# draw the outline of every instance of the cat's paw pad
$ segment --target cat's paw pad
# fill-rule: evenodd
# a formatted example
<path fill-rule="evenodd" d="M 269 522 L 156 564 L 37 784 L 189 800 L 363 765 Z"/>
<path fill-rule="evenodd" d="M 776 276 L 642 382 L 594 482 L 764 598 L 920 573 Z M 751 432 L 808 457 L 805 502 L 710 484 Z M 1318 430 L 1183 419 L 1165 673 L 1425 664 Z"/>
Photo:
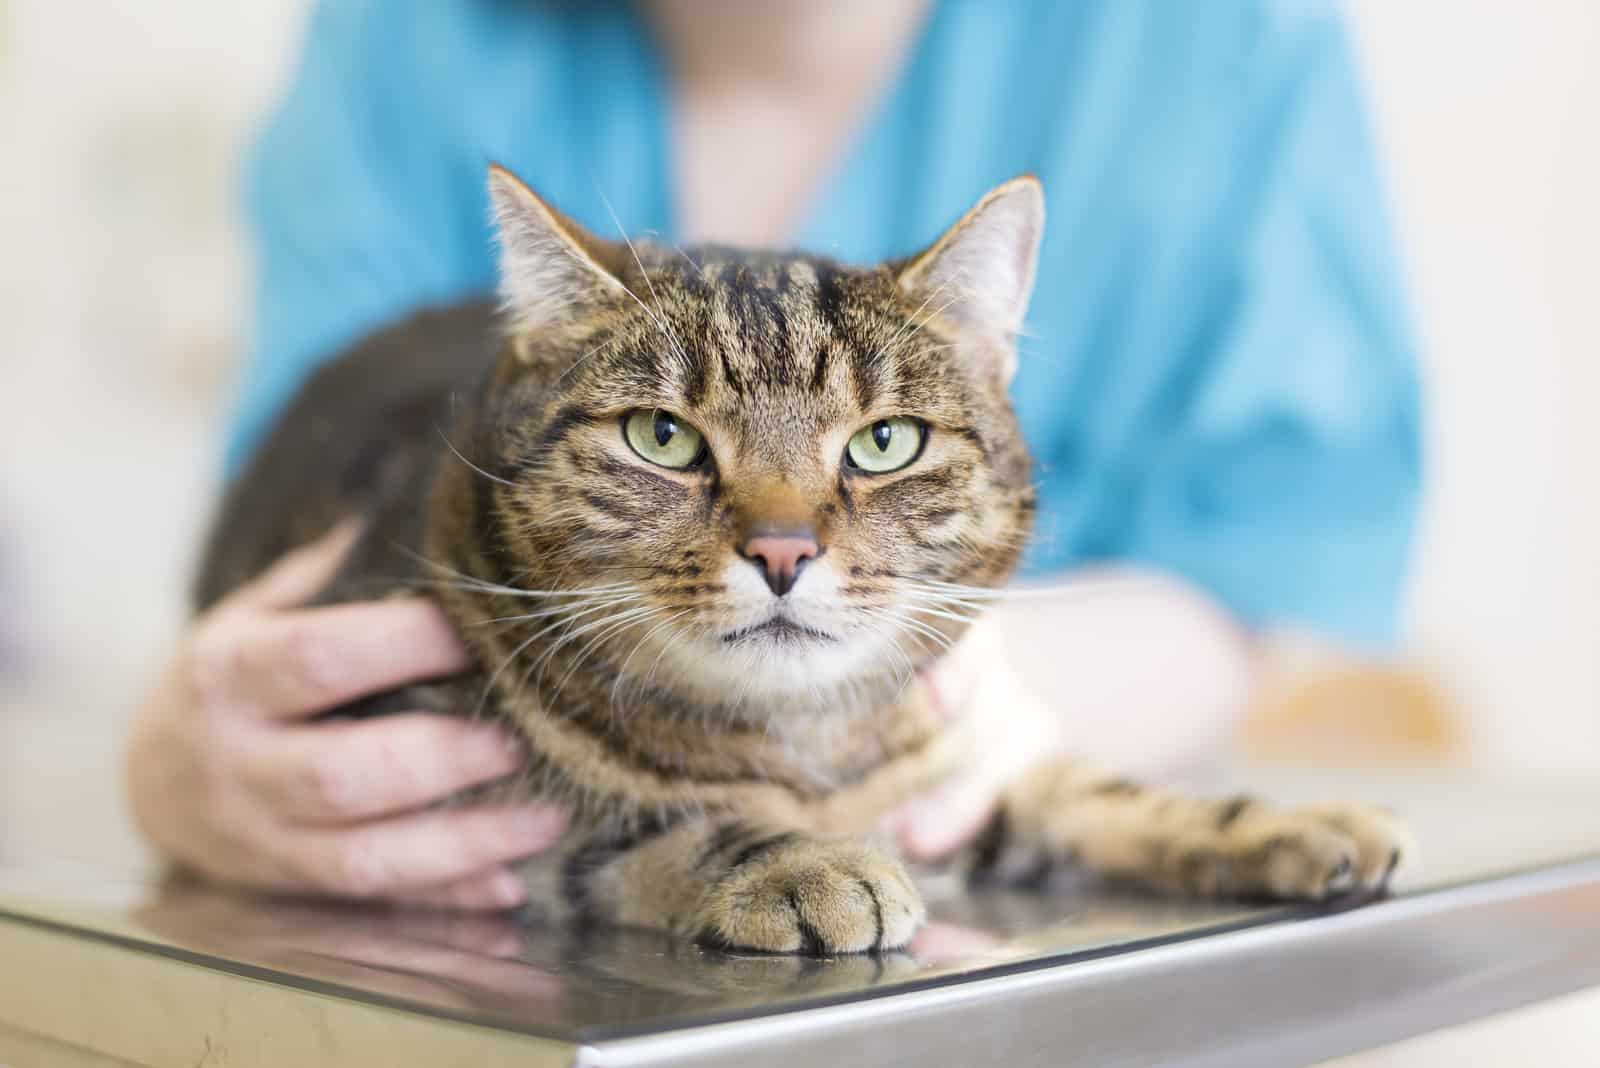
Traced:
<path fill-rule="evenodd" d="M 730 869 L 714 884 L 696 911 L 693 930 L 701 941 L 720 946 L 769 952 L 822 955 L 892 949 L 905 945 L 926 915 L 921 899 L 899 862 L 855 843 L 800 840 Z"/>
<path fill-rule="evenodd" d="M 1186 888 L 1208 896 L 1257 896 L 1288 900 L 1323 900 L 1353 892 L 1373 892 L 1384 888 L 1396 870 L 1416 852 L 1411 836 L 1400 819 L 1382 810 L 1358 805 L 1327 805 L 1253 814 L 1230 828 L 1229 839 L 1222 850 L 1196 849 L 1183 859 Z"/>

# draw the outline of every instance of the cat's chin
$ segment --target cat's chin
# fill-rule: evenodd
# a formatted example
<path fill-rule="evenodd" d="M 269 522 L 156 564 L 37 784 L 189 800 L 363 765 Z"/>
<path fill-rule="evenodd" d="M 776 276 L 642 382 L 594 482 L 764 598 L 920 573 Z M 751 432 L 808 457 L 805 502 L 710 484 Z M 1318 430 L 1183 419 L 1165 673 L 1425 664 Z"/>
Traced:
<path fill-rule="evenodd" d="M 775 616 L 762 622 L 733 630 L 723 634 L 720 640 L 728 647 L 752 646 L 776 649 L 800 649 L 820 643 L 828 643 L 840 640 L 836 635 L 783 616 Z"/>
<path fill-rule="evenodd" d="M 901 660 L 888 651 L 874 649 L 861 635 L 843 636 L 788 620 L 778 619 L 729 631 L 694 648 L 684 648 L 670 668 L 673 688 L 713 705 L 754 707 L 773 702 L 831 708 L 863 699 L 873 699 L 893 689 L 897 679 L 885 664 Z"/>

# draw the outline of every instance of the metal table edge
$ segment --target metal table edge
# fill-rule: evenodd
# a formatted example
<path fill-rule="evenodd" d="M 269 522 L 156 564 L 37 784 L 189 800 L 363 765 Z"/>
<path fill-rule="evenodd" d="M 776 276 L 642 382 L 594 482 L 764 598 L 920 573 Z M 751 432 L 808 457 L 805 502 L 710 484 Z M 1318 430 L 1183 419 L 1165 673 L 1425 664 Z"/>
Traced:
<path fill-rule="evenodd" d="M 955 978 L 912 989 L 644 1035 L 580 1040 L 577 1064 L 607 1068 L 683 1065 L 749 1065 L 756 1058 L 791 1065 L 990 1063 L 1055 1065 L 1133 1059 L 1138 1063 L 1246 1066 L 1307 1063 L 1365 1049 L 1600 984 L 1600 860 L 1599 856 L 1396 897 L 1326 915 L 1275 920 L 1084 959 L 1077 957 L 996 975 Z M 1577 909 L 1593 918 L 1566 953 L 1530 946 L 1529 952 L 1445 960 L 1421 988 L 1398 989 L 1387 981 L 1328 986 L 1333 951 L 1386 943 L 1426 950 L 1473 930 L 1516 929 L 1519 915 L 1528 905 Z M 1185 988 L 1231 982 L 1234 1014 L 1216 1013 L 1197 1026 L 1181 1013 L 1154 1011 L 1182 1001 Z M 1314 1017 L 1320 1024 L 1283 1028 L 1287 1015 Z"/>

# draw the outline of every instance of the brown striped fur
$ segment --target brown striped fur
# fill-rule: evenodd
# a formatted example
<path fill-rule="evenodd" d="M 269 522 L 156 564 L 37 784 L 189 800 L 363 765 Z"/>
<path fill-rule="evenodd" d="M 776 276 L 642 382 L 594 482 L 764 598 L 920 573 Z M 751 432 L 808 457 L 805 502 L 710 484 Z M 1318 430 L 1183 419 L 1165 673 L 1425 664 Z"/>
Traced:
<path fill-rule="evenodd" d="M 499 170 L 491 178 L 502 238 L 503 313 L 477 303 L 429 313 L 372 337 L 313 377 L 229 496 L 199 587 L 203 606 L 348 511 L 368 516 L 368 531 L 324 601 L 423 589 L 438 598 L 473 653 L 480 672 L 367 703 L 362 712 L 412 706 L 488 716 L 512 725 L 528 743 L 526 774 L 501 789 L 565 800 L 577 815 L 566 845 L 527 866 L 536 900 L 569 919 L 664 928 L 718 943 L 774 951 L 836 952 L 902 945 L 921 921 L 922 903 L 897 859 L 867 840 L 885 811 L 955 773 L 971 750 L 970 724 L 946 722 L 933 708 L 917 673 L 966 627 L 966 608 L 930 596 L 931 582 L 986 589 L 1006 583 L 1027 537 L 1034 504 L 1030 465 L 1005 393 L 1043 215 L 1037 183 L 1024 178 L 995 190 L 921 256 L 862 269 L 804 255 L 608 242 L 587 234 Z M 1401 849 L 1402 833 L 1383 817 L 1353 810 L 1283 814 L 1237 799 L 1219 804 L 1165 796 L 1058 761 L 1019 781 L 969 860 L 1008 873 L 1075 858 L 1104 872 L 1187 893 L 1319 896 L 1348 884 L 1378 885 Z M 707 461 L 692 471 L 655 466 L 626 444 L 622 421 L 638 409 L 669 411 L 705 435 Z M 867 475 L 843 462 L 850 435 L 889 417 L 915 417 L 929 428 L 920 455 L 902 471 Z M 787 596 L 777 595 L 739 550 L 753 530 L 805 529 L 821 548 Z M 747 633 L 780 615 L 792 625 L 785 633 Z"/>

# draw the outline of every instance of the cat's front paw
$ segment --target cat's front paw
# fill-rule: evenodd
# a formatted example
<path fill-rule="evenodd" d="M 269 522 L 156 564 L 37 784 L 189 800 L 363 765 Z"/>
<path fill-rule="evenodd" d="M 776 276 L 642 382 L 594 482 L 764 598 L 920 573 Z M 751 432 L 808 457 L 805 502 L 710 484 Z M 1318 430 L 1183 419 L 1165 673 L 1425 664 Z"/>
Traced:
<path fill-rule="evenodd" d="M 770 952 L 821 955 L 893 949 L 905 945 L 925 917 L 922 901 L 899 862 L 858 843 L 797 838 L 731 867 L 708 890 L 693 918 L 694 932 L 701 941 L 724 947 Z"/>
<path fill-rule="evenodd" d="M 1412 837 L 1400 819 L 1379 809 L 1358 805 L 1334 804 L 1285 810 L 1251 809 L 1229 824 L 1219 844 L 1195 845 L 1176 856 L 1178 881 L 1189 893 L 1210 897 L 1261 897 L 1284 900 L 1324 900 L 1354 891 L 1371 892 L 1385 888 L 1394 872 L 1416 852 Z"/>

